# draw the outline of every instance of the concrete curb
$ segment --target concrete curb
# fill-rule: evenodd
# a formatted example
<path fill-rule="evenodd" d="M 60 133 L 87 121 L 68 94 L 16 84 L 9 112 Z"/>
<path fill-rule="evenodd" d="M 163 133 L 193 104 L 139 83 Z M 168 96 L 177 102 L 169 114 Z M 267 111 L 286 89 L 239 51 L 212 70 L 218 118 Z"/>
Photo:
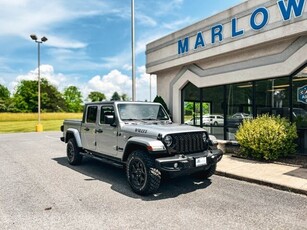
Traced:
<path fill-rule="evenodd" d="M 225 172 L 218 170 L 216 170 L 215 175 L 221 176 L 234 179 L 248 182 L 266 186 L 281 190 L 295 193 L 307 196 L 307 191 L 303 189 L 294 188 L 287 186 L 281 185 L 279 184 L 266 181 L 254 179 L 255 178 L 250 178 L 234 174 Z"/>

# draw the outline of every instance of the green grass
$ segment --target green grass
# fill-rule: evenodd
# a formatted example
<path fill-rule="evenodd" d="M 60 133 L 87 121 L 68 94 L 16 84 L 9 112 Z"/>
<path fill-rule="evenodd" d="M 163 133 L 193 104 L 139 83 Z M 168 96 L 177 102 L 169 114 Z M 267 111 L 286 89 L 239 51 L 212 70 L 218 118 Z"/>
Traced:
<path fill-rule="evenodd" d="M 27 132 L 36 132 L 36 126 L 38 123 L 38 115 L 34 113 L 0 113 L 0 133 L 4 133 Z M 41 113 L 41 123 L 43 126 L 43 131 L 59 131 L 60 127 L 63 123 L 64 119 L 82 119 L 82 113 Z"/>

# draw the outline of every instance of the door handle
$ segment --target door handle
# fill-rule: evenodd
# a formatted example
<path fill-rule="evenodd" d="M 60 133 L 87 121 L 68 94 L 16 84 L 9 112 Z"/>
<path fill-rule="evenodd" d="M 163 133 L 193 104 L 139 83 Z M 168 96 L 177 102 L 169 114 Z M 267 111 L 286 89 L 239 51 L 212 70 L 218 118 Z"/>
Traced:
<path fill-rule="evenodd" d="M 87 127 L 83 130 L 87 131 L 91 130 Z"/>
<path fill-rule="evenodd" d="M 95 133 L 103 133 L 103 130 L 101 129 L 95 129 Z"/>

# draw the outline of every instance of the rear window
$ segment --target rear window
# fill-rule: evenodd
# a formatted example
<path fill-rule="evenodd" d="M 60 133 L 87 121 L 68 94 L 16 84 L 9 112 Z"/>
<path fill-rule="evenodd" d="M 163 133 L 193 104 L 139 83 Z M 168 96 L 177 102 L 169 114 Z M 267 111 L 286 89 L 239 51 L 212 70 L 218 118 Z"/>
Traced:
<path fill-rule="evenodd" d="M 86 121 L 88 123 L 96 123 L 97 111 L 98 110 L 97 106 L 90 106 L 87 108 L 87 112 Z"/>

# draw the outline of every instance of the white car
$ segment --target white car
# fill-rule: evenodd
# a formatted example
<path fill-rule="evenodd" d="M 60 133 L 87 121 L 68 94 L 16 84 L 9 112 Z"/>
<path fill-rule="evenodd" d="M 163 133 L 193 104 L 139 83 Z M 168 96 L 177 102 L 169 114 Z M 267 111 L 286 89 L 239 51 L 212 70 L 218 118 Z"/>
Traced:
<path fill-rule="evenodd" d="M 224 117 L 221 115 L 215 114 L 211 114 L 209 115 L 205 115 L 203 118 L 203 124 L 205 125 L 209 125 L 220 126 L 224 125 Z"/>

